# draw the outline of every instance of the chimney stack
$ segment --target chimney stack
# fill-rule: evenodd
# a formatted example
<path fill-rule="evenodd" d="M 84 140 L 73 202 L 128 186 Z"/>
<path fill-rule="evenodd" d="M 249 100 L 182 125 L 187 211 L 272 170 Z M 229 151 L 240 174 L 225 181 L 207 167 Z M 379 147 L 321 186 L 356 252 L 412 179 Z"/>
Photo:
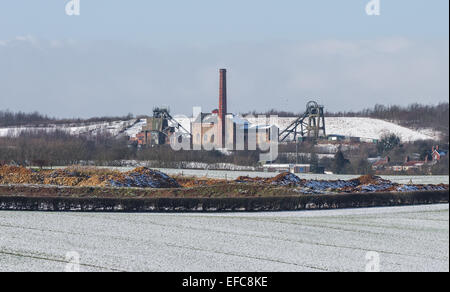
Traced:
<path fill-rule="evenodd" d="M 224 147 L 225 139 L 225 121 L 227 113 L 227 88 L 226 73 L 227 73 L 226 69 L 220 69 L 220 75 L 219 96 L 219 111 L 218 115 L 219 121 L 219 132 L 221 139 L 219 142 L 222 148 Z"/>

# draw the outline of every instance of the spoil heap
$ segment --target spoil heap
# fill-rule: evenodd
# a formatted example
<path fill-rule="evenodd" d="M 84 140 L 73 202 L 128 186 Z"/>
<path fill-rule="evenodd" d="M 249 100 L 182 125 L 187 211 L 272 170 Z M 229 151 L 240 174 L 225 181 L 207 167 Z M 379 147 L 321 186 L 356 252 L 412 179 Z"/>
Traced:
<path fill-rule="evenodd" d="M 36 171 L 22 167 L 8 166 L 0 166 L 0 184 L 38 184 L 64 186 L 89 186 L 112 187 L 130 187 L 153 188 L 176 188 L 180 187 L 176 180 L 161 172 L 142 167 L 125 173 L 104 169 L 76 167 L 69 167 L 64 169 L 54 170 L 46 170 Z"/>
<path fill-rule="evenodd" d="M 35 173 L 31 170 L 23 167 L 4 165 L 0 167 L 0 183 L 3 184 L 26 184 L 35 183 L 36 179 L 33 174 Z"/>
<path fill-rule="evenodd" d="M 293 187 L 300 193 L 310 194 L 333 193 L 356 193 L 379 192 L 398 192 L 421 191 L 429 191 L 448 190 L 449 186 L 444 184 L 436 185 L 407 185 L 395 183 L 377 176 L 367 175 L 351 180 L 307 180 L 301 179 L 295 175 L 290 173 L 283 173 L 273 178 L 261 178 L 259 177 L 253 178 L 246 176 L 240 177 L 235 181 L 238 183 L 245 183 L 268 184 L 279 186 Z"/>
<path fill-rule="evenodd" d="M 430 185 L 398 184 L 377 176 L 366 175 L 352 180 L 304 180 L 291 173 L 282 173 L 272 178 L 253 178 L 246 176 L 240 177 L 233 181 L 202 178 L 178 178 L 179 182 L 175 179 L 161 172 L 144 167 L 140 167 L 127 172 L 123 172 L 106 169 L 83 167 L 72 167 L 56 170 L 33 170 L 22 167 L 10 166 L 0 166 L 0 184 L 32 184 L 66 186 L 87 187 L 93 186 L 102 187 L 127 187 L 150 188 L 193 188 L 203 186 L 216 186 L 234 184 L 255 184 L 270 187 L 283 187 L 290 188 L 299 193 L 304 194 L 349 193 L 384 192 L 436 191 L 449 189 L 448 184 Z"/>
<path fill-rule="evenodd" d="M 266 182 L 274 185 L 283 186 L 295 186 L 300 184 L 303 182 L 300 178 L 295 175 L 291 173 L 286 172 L 278 175 L 276 177 L 267 179 Z"/>
<path fill-rule="evenodd" d="M 242 176 L 237 178 L 234 182 L 241 183 L 260 183 L 273 185 L 280 186 L 290 186 L 292 187 L 300 185 L 303 181 L 300 178 L 293 174 L 288 172 L 287 172 L 279 174 L 275 177 L 271 178 L 262 178 L 258 177 L 254 178 L 246 176 Z"/>
<path fill-rule="evenodd" d="M 110 186 L 119 187 L 131 187 L 154 188 L 179 188 L 180 186 L 177 181 L 170 177 L 164 173 L 144 167 L 140 167 L 131 171 L 124 173 L 124 176 L 119 179 L 112 179 L 108 182 L 112 185 Z"/>
<path fill-rule="evenodd" d="M 198 178 L 196 177 L 190 177 L 176 176 L 175 179 L 181 186 L 181 187 L 190 188 L 198 187 L 203 186 L 208 186 L 219 185 L 228 184 L 228 181 L 224 179 L 215 179 L 203 177 Z"/>

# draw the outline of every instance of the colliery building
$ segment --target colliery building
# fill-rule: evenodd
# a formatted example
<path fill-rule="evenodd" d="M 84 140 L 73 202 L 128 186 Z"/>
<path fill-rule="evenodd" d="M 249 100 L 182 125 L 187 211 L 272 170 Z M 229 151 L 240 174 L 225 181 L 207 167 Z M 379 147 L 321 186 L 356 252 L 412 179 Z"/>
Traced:
<path fill-rule="evenodd" d="M 143 127 L 141 132 L 136 135 L 136 138 L 133 138 L 130 140 L 138 145 L 159 145 L 168 144 L 171 136 L 176 132 L 176 128 L 172 126 L 169 126 L 170 116 L 168 109 L 162 108 L 155 108 L 153 111 L 153 117 L 147 119 L 147 124 Z"/>
<path fill-rule="evenodd" d="M 252 125 L 246 120 L 227 111 L 227 73 L 226 69 L 220 69 L 219 94 L 219 108 L 214 110 L 210 113 L 200 113 L 196 116 L 191 124 L 191 133 L 192 137 L 191 142 L 194 149 L 209 148 L 233 150 L 256 150 L 257 146 L 262 143 L 268 143 L 270 138 L 270 126 L 260 126 Z"/>
<path fill-rule="evenodd" d="M 147 119 L 147 125 L 143 128 L 144 136 L 146 140 L 146 144 L 159 145 L 165 144 L 169 143 L 171 135 L 175 134 L 175 127 L 169 126 L 169 117 L 170 117 L 168 109 L 162 108 L 155 108 L 153 112 L 153 117 Z"/>
<path fill-rule="evenodd" d="M 147 125 L 143 127 L 141 132 L 134 138 L 129 139 L 131 142 L 139 146 L 161 145 L 170 143 L 171 136 L 180 131 L 190 136 L 191 149 L 205 149 L 209 150 L 214 149 L 241 150 L 256 150 L 258 145 L 270 142 L 270 126 L 259 126 L 250 124 L 248 121 L 227 111 L 227 73 L 226 69 L 220 69 L 219 94 L 218 108 L 208 113 L 199 113 L 191 119 L 190 131 L 185 129 L 174 119 L 170 115 L 169 110 L 162 108 L 155 108 L 153 112 L 153 117 L 147 119 Z"/>

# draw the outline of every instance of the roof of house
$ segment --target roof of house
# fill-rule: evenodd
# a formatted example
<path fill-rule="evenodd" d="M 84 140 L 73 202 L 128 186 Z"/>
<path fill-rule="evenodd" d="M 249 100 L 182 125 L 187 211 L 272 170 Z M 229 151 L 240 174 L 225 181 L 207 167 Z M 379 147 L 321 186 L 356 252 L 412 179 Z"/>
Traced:
<path fill-rule="evenodd" d="M 386 165 L 387 164 L 390 162 L 388 157 L 383 157 L 385 158 L 381 158 L 373 163 L 374 166 Z"/>
<path fill-rule="evenodd" d="M 344 135 L 330 134 L 331 135 L 327 135 L 327 137 L 338 137 L 345 138 L 345 136 Z"/>
<path fill-rule="evenodd" d="M 449 152 L 448 150 L 438 149 L 433 148 L 433 152 L 432 150 L 433 153 L 436 152 L 440 153 L 441 155 L 441 153 L 446 154 Z"/>
<path fill-rule="evenodd" d="M 406 162 L 402 165 L 405 166 L 419 166 L 424 164 L 424 161 L 408 161 L 410 162 Z"/>
<path fill-rule="evenodd" d="M 373 165 L 376 166 L 384 165 L 388 163 L 386 160 L 383 159 L 381 160 L 376 161 Z"/>
<path fill-rule="evenodd" d="M 193 122 L 193 123 L 197 124 L 206 123 L 218 123 L 218 115 L 213 113 L 200 113 Z"/>

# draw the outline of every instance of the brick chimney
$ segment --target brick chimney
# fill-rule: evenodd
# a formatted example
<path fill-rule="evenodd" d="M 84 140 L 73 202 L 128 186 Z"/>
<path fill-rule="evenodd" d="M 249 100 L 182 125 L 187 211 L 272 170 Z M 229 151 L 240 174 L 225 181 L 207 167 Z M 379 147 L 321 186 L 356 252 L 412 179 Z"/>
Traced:
<path fill-rule="evenodd" d="M 227 111 L 227 86 L 226 73 L 227 73 L 226 69 L 220 69 L 220 75 L 219 96 L 219 107 L 218 111 L 219 125 L 219 134 L 221 138 L 219 142 L 219 143 L 223 149 L 225 142 L 225 122 Z"/>

